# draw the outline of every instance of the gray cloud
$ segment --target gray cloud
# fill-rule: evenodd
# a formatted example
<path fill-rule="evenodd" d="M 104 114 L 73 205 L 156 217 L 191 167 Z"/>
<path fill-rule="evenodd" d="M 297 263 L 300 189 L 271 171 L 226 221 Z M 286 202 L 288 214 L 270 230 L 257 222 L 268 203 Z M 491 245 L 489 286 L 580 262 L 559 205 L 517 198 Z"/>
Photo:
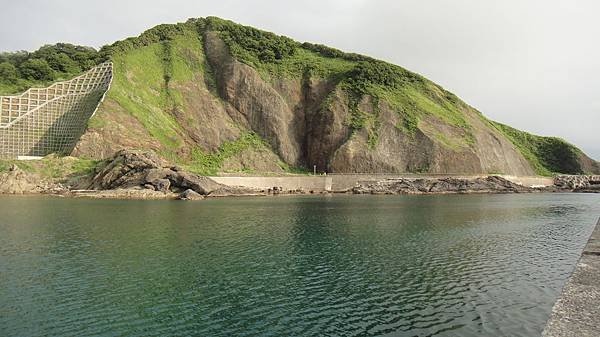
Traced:
<path fill-rule="evenodd" d="M 386 60 L 422 74 L 455 93 L 492 119 L 538 134 L 560 136 L 581 147 L 593 157 L 600 160 L 600 137 L 596 136 L 600 120 L 600 46 L 597 42 L 600 31 L 597 15 L 600 11 L 600 2 L 593 0 L 507 0 L 503 1 L 483 0 L 329 0 L 294 2 L 267 0 L 250 1 L 236 0 L 206 1 L 182 0 L 161 1 L 125 0 L 82 1 L 72 0 L 37 1 L 29 0 L 0 0 L 0 49 L 4 51 L 37 49 L 41 45 L 60 41 L 97 46 L 135 35 L 157 24 L 183 21 L 190 17 L 219 16 L 305 41 L 324 43 L 344 50 L 362 53 Z"/>

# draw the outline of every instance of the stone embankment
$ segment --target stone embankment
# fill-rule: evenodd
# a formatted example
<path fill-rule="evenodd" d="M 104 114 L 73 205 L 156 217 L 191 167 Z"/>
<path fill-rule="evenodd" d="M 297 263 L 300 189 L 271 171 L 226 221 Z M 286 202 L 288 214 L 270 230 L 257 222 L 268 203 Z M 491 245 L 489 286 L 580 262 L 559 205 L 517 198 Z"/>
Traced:
<path fill-rule="evenodd" d="M 600 220 L 599 220 L 577 264 L 573 273 L 562 290 L 560 297 L 552 309 L 552 313 L 543 333 L 543 337 L 591 337 L 600 335 L 600 229 Z"/>

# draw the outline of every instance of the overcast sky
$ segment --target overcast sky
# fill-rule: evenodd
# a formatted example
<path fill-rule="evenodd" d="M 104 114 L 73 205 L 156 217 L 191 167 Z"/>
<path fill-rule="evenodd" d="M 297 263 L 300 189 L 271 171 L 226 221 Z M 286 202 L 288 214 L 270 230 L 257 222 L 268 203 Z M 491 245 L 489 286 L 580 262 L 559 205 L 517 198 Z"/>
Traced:
<path fill-rule="evenodd" d="M 80 0 L 0 0 L 0 51 L 33 50 L 46 43 L 67 42 L 98 47 L 116 40 L 136 35 L 157 24 L 184 21 L 190 17 L 217 16 L 292 37 L 297 40 L 322 43 L 347 51 L 362 53 L 400 65 L 419 73 L 440 84 L 494 120 L 537 134 L 560 136 L 579 146 L 593 158 L 600 160 L 600 0 L 317 0 L 290 1 L 274 0 L 171 0 L 167 1 L 123 0 L 84 1 Z"/>

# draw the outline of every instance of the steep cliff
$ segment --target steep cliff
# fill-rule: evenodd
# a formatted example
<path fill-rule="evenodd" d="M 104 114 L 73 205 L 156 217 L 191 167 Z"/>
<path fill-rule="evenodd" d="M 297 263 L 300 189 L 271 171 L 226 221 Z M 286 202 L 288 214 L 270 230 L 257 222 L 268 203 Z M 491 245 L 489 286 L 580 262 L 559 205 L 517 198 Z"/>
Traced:
<path fill-rule="evenodd" d="M 125 148 L 153 149 L 165 159 L 202 174 L 213 174 L 219 171 L 275 172 L 316 167 L 320 171 L 347 172 L 500 173 L 518 175 L 599 172 L 598 163 L 585 156 L 580 150 L 560 139 L 534 136 L 493 122 L 449 92 L 423 77 L 396 66 L 361 55 L 345 53 L 325 46 L 299 43 L 287 38 L 213 17 L 190 20 L 185 23 L 158 26 L 137 37 L 118 42 L 102 49 L 114 63 L 114 76 L 111 88 L 74 151 L 75 156 L 99 159 Z"/>

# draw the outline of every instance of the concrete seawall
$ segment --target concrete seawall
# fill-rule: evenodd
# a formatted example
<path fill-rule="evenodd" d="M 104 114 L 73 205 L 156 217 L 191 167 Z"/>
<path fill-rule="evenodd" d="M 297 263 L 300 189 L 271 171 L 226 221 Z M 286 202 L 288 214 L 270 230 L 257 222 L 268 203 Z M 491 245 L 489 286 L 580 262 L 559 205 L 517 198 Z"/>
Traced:
<path fill-rule="evenodd" d="M 242 186 L 252 188 L 267 189 L 275 187 L 280 187 L 285 191 L 302 189 L 304 191 L 324 192 L 322 191 L 334 192 L 345 191 L 353 188 L 360 182 L 373 182 L 393 178 L 442 178 L 446 177 L 461 178 L 472 178 L 485 177 L 488 175 L 429 175 L 407 174 L 400 175 L 396 174 L 333 174 L 324 176 L 308 176 L 304 175 L 300 176 L 221 176 L 209 177 L 219 183 L 229 186 Z M 517 184 L 529 187 L 550 186 L 554 183 L 553 178 L 532 176 L 531 177 L 501 176 L 506 179 Z"/>
<path fill-rule="evenodd" d="M 312 191 L 317 192 L 332 191 L 332 178 L 329 176 L 276 176 L 272 177 L 266 176 L 229 176 L 225 177 L 209 177 L 218 183 L 219 183 L 229 186 L 240 186 L 252 188 L 265 189 L 276 187 L 283 189 L 285 191 L 296 190 L 300 189 L 307 192 Z"/>
<path fill-rule="evenodd" d="M 534 176 L 517 176 L 501 175 L 501 177 L 510 181 L 514 183 L 528 187 L 546 187 L 554 185 L 554 178 L 550 177 Z"/>
<path fill-rule="evenodd" d="M 553 308 L 552 313 L 543 333 L 543 337 L 575 337 L 600 336 L 600 218 L 571 276 L 564 287 L 560 296 Z"/>

